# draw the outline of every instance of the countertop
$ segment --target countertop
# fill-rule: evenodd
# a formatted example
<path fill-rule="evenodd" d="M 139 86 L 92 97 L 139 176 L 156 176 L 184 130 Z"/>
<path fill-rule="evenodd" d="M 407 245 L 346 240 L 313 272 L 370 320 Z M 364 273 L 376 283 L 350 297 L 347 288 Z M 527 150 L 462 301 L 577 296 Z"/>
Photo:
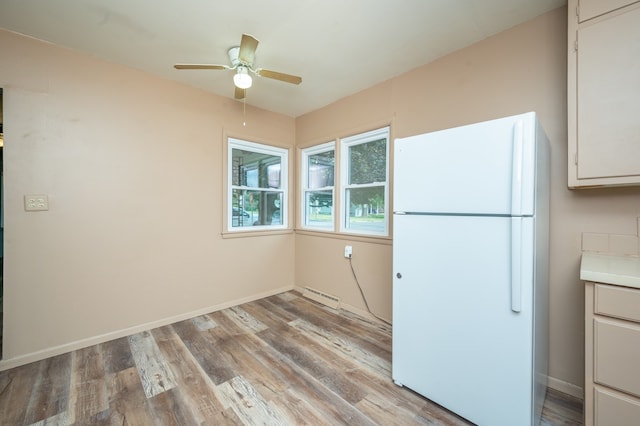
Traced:
<path fill-rule="evenodd" d="M 583 253 L 581 262 L 580 275 L 581 280 L 611 284 L 631 287 L 640 288 L 640 258 L 590 253 Z"/>

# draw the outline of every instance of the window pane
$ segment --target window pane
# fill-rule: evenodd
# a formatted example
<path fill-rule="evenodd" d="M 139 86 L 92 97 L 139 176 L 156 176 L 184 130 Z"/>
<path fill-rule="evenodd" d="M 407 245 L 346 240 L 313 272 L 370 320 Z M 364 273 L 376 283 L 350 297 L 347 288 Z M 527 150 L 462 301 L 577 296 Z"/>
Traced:
<path fill-rule="evenodd" d="M 273 155 L 255 152 L 234 148 L 232 151 L 232 185 L 237 186 L 246 186 L 254 188 L 281 188 L 281 163 L 280 156 Z"/>
<path fill-rule="evenodd" d="M 385 231 L 385 210 L 384 187 L 376 187 L 347 189 L 345 194 L 349 209 L 346 227 L 351 230 L 355 230 L 368 232 L 381 233 Z"/>
<path fill-rule="evenodd" d="M 349 149 L 349 184 L 363 184 L 386 181 L 386 138 L 382 139 L 351 146 Z"/>
<path fill-rule="evenodd" d="M 332 150 L 321 153 L 308 156 L 308 183 L 307 187 L 311 189 L 327 187 L 334 185 L 334 170 L 335 154 L 334 150 Z"/>
<path fill-rule="evenodd" d="M 255 191 L 234 189 L 232 192 L 232 227 L 262 226 L 269 225 L 282 225 L 283 221 L 280 212 L 280 207 L 282 204 L 282 193 L 269 191 Z"/>
<path fill-rule="evenodd" d="M 333 227 L 333 211 L 332 207 L 333 203 L 333 190 L 327 190 L 325 191 L 306 191 L 306 198 L 305 225 L 309 226 L 332 229 Z"/>
<path fill-rule="evenodd" d="M 265 206 L 264 210 L 266 213 L 264 217 L 266 225 L 283 225 L 283 219 L 281 213 L 282 197 L 282 193 L 278 192 L 264 192 L 263 195 Z"/>

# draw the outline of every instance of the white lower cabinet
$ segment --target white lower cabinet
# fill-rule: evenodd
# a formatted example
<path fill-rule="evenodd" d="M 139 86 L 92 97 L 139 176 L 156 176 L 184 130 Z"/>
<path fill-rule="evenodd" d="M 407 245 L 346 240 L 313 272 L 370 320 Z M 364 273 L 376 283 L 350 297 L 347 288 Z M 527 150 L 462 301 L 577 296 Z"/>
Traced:
<path fill-rule="evenodd" d="M 640 422 L 640 289 L 592 282 L 586 282 L 585 296 L 585 425 L 616 426 L 637 426 Z"/>

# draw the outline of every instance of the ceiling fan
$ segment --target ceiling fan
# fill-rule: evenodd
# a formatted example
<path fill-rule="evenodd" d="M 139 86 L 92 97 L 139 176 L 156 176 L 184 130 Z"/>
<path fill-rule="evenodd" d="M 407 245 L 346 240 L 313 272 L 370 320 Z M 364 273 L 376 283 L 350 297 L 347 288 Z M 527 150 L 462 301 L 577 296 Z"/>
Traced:
<path fill-rule="evenodd" d="M 251 35 L 243 34 L 240 45 L 229 49 L 228 54 L 230 60 L 231 66 L 226 65 L 208 64 L 175 64 L 173 68 L 180 69 L 202 69 L 225 70 L 237 70 L 234 76 L 235 92 L 235 99 L 244 99 L 246 94 L 246 89 L 252 86 L 252 79 L 250 73 L 259 76 L 294 84 L 300 84 L 302 80 L 301 77 L 260 68 L 254 69 L 253 65 L 255 58 L 255 54 L 259 41 Z"/>

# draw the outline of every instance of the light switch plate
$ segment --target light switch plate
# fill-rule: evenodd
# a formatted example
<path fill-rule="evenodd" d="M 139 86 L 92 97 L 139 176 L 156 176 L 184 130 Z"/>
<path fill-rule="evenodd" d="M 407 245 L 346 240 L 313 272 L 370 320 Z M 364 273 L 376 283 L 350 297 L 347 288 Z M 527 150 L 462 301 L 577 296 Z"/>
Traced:
<path fill-rule="evenodd" d="M 36 194 L 29 195 L 24 195 L 24 205 L 25 211 L 47 211 L 49 208 L 48 199 L 48 195 Z"/>

